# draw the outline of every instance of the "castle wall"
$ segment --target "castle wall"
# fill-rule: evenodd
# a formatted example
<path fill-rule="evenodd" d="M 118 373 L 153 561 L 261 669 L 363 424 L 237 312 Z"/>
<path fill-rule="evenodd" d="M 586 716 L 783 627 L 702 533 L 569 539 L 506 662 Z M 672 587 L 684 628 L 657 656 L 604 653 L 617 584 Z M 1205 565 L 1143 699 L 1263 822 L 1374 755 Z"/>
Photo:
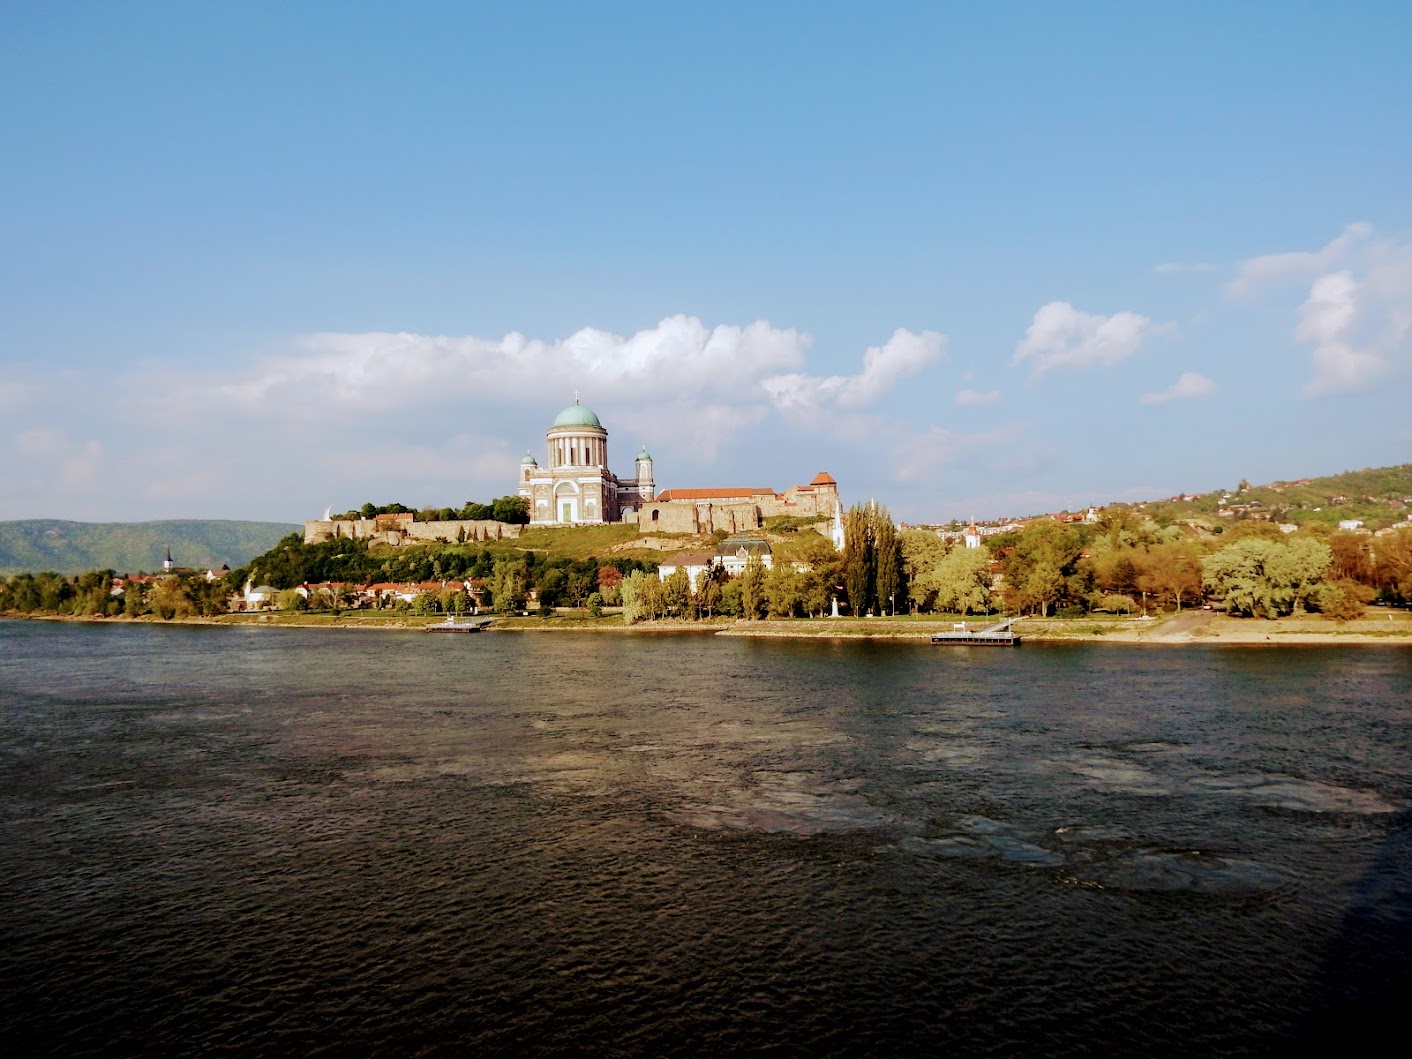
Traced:
<path fill-rule="evenodd" d="M 318 543 L 339 536 L 346 538 L 396 545 L 443 541 L 456 544 L 459 533 L 464 541 L 518 537 L 524 526 L 489 520 L 459 520 L 420 522 L 403 522 L 397 527 L 372 519 L 343 520 L 311 520 L 304 523 L 304 543 Z"/>
<path fill-rule="evenodd" d="M 759 529 L 767 518 L 779 516 L 816 517 L 822 521 L 833 518 L 839 502 L 836 486 L 793 486 L 783 494 L 760 493 L 738 501 L 685 499 L 647 502 L 642 505 L 635 518 L 623 520 L 635 522 L 641 533 L 660 532 L 709 534 L 721 529 L 730 534 Z"/>

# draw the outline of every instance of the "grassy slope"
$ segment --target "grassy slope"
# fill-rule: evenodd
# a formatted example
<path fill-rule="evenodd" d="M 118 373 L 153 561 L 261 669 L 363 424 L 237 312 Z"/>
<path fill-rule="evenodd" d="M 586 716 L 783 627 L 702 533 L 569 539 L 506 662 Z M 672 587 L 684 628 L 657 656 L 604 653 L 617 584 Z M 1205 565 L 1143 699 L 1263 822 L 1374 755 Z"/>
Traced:
<path fill-rule="evenodd" d="M 113 569 L 119 572 L 160 570 L 167 546 L 171 548 L 174 560 L 183 567 L 219 567 L 223 562 L 234 568 L 272 547 L 279 538 L 302 528 L 291 524 L 218 520 L 174 520 L 134 523 L 90 523 L 53 520 L 0 521 L 0 574 L 47 571 L 73 574 L 95 569 Z"/>
<path fill-rule="evenodd" d="M 1276 482 L 1250 488 L 1238 495 L 1232 493 L 1231 503 L 1259 502 L 1268 511 L 1280 511 L 1288 521 L 1300 524 L 1311 521 L 1322 521 L 1334 524 L 1343 519 L 1360 519 L 1371 529 L 1382 528 L 1412 516 L 1412 507 L 1404 505 L 1404 500 L 1412 496 L 1412 463 L 1389 467 L 1366 469 L 1312 479 L 1308 484 L 1298 485 L 1288 482 Z M 1145 505 L 1150 513 L 1175 520 L 1198 518 L 1214 524 L 1223 491 L 1202 494 L 1196 501 L 1156 501 Z M 1348 500 L 1335 504 L 1330 498 L 1345 495 Z"/>

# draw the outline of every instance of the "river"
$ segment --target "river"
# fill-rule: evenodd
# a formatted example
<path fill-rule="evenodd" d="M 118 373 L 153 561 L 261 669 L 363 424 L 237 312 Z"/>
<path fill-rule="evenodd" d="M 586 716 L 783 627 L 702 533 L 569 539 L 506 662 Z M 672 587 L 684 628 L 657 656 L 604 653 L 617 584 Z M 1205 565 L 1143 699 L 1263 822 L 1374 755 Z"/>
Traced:
<path fill-rule="evenodd" d="M 601 1055 L 1260 1055 L 1348 1046 L 1401 1019 L 1412 976 L 1412 667 L 1405 649 L 1062 646 L 985 649 L 855 641 L 810 642 L 676 635 L 486 633 L 476 636 L 0 621 L 0 1038 L 14 1055 L 236 1054 Z"/>

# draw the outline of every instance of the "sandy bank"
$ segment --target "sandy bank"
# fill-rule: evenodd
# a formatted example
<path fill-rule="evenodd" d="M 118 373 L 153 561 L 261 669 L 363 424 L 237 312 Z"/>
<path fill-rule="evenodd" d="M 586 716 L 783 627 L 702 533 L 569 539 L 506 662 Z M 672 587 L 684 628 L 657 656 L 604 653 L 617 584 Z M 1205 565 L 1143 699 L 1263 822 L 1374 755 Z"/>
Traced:
<path fill-rule="evenodd" d="M 1014 628 L 1025 643 L 1104 643 L 1147 646 L 1220 645 L 1243 646 L 1375 644 L 1389 646 L 1412 646 L 1412 614 L 1401 610 L 1380 612 L 1373 608 L 1366 619 L 1341 623 L 1315 614 L 1271 620 L 1234 618 L 1210 612 L 1188 612 L 1148 620 L 1110 617 L 1020 619 Z M 626 626 L 617 618 L 495 616 L 485 633 L 608 633 L 637 635 L 708 634 L 736 637 L 796 639 L 855 639 L 926 642 L 933 632 L 951 631 L 954 621 L 911 617 L 860 619 L 717 620 L 701 622 L 666 620 Z M 363 631 L 415 632 L 444 619 L 347 613 L 339 614 L 245 614 L 163 620 L 149 615 L 138 618 L 8 614 L 6 618 L 102 624 L 198 625 L 274 629 L 288 628 Z M 972 630 L 984 626 L 988 620 L 968 620 Z"/>

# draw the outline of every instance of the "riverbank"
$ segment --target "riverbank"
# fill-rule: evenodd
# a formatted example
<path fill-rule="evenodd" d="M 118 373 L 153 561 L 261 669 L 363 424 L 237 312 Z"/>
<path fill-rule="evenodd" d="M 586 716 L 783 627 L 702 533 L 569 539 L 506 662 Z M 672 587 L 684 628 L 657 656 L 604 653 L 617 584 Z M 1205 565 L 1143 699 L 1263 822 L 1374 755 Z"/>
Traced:
<path fill-rule="evenodd" d="M 1135 645 L 1390 644 L 1412 646 L 1412 613 L 1403 609 L 1369 608 L 1366 618 L 1344 623 L 1318 615 L 1301 615 L 1272 620 L 1237 618 L 1209 611 L 1189 611 L 1149 619 L 1093 615 L 1082 618 L 1022 618 L 1013 626 L 1024 642 L 1037 643 L 1102 642 Z M 494 615 L 486 633 L 628 633 L 636 635 L 705 634 L 753 638 L 924 640 L 936 632 L 950 632 L 956 619 L 927 616 L 759 620 L 718 619 L 694 622 L 670 619 L 625 626 L 619 616 L 560 613 L 551 617 Z M 266 628 L 310 628 L 357 631 L 417 631 L 445 619 L 384 612 L 347 611 L 338 613 L 263 613 L 181 618 L 168 621 L 149 615 L 136 618 L 9 614 L 4 617 L 100 624 L 206 625 Z M 966 619 L 972 629 L 983 627 L 992 619 Z"/>

